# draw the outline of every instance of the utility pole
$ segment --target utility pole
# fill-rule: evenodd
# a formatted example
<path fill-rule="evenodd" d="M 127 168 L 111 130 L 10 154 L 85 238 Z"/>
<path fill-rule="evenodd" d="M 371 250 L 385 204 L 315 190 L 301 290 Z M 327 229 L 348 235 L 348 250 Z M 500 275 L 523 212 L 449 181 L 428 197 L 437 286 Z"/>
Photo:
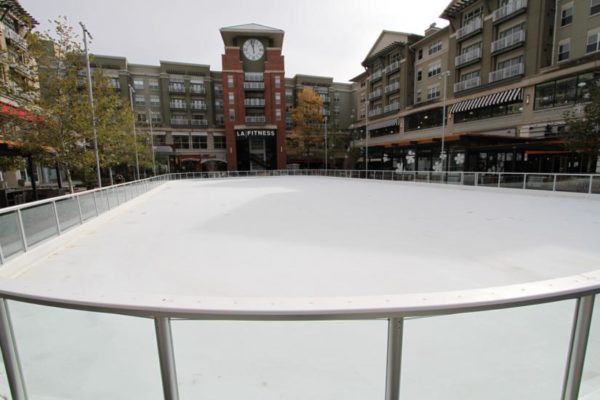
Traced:
<path fill-rule="evenodd" d="M 93 136 L 95 155 L 96 160 L 97 180 L 97 185 L 100 189 L 102 186 L 98 147 L 97 136 L 96 123 L 95 110 L 93 98 L 93 90 L 92 85 L 91 72 L 88 49 L 87 44 L 87 37 L 93 40 L 93 38 L 82 22 L 78 22 L 82 28 L 83 32 L 84 49 L 85 51 L 87 69 L 88 91 L 89 102 L 91 107 Z"/>

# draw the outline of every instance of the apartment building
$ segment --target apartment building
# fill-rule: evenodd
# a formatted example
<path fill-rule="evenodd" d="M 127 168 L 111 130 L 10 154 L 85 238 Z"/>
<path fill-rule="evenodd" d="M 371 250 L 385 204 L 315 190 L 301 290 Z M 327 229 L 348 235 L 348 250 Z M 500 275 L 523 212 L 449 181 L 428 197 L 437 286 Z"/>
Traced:
<path fill-rule="evenodd" d="M 441 16 L 450 22 L 445 29 L 429 28 L 423 39 L 411 47 L 416 51 L 413 105 L 398 114 L 399 132 L 380 136 L 371 134 L 368 141 L 361 142 L 362 147 L 368 142 L 371 168 L 391 168 L 405 170 L 428 170 L 515 171 L 581 172 L 587 163 L 584 155 L 569 153 L 559 135 L 564 128 L 564 112 L 585 101 L 590 85 L 597 80 L 600 33 L 600 2 L 592 0 L 556 1 L 552 0 L 455 0 L 448 5 Z M 442 158 L 442 135 L 444 139 L 444 154 Z"/>

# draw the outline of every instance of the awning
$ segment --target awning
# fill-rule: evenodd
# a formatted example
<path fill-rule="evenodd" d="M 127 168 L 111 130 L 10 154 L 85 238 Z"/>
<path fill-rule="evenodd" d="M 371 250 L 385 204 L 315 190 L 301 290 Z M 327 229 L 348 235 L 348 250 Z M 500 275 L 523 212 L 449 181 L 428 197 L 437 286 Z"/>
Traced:
<path fill-rule="evenodd" d="M 398 120 L 399 119 L 395 118 L 391 120 L 390 120 L 372 123 L 368 123 L 368 129 L 369 131 L 386 128 L 396 126 L 398 125 Z"/>
<path fill-rule="evenodd" d="M 518 88 L 509 90 L 459 102 L 454 104 L 450 108 L 449 113 L 453 114 L 470 110 L 488 107 L 490 106 L 522 100 L 523 91 L 522 88 Z"/>

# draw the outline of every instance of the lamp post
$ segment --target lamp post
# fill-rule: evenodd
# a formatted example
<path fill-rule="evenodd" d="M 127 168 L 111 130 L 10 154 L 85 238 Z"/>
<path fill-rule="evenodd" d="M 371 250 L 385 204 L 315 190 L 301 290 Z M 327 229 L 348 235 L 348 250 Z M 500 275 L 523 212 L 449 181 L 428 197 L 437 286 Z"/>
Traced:
<path fill-rule="evenodd" d="M 87 44 L 87 37 L 93 40 L 92 36 L 81 21 L 79 23 L 83 31 L 83 38 L 86 60 L 89 102 L 91 107 L 92 120 L 92 124 L 94 147 L 96 163 L 97 177 L 97 184 L 99 188 L 102 187 L 98 147 L 97 136 L 96 123 L 95 110 L 93 98 L 93 90 L 92 85 L 91 72 L 88 49 Z"/>
<path fill-rule="evenodd" d="M 156 174 L 156 165 L 155 154 L 154 145 L 153 132 L 152 113 L 149 109 L 148 112 L 149 121 L 150 133 L 150 142 L 152 154 L 153 172 L 154 177 Z"/>
<path fill-rule="evenodd" d="M 441 145 L 440 161 L 441 163 L 441 178 L 443 183 L 444 177 L 445 158 L 446 160 L 445 153 L 445 141 L 446 119 L 447 97 L 447 79 L 451 71 L 445 71 L 442 76 L 443 80 L 443 109 L 442 122 Z"/>
<path fill-rule="evenodd" d="M 137 141 L 136 124 L 135 114 L 134 112 L 133 119 L 133 130 L 135 146 L 135 150 L 136 172 L 136 180 L 140 180 L 139 162 L 138 151 L 137 147 L 138 143 Z M 133 93 L 135 93 L 135 91 L 131 84 L 128 84 L 129 89 L 130 101 L 132 109 L 133 110 L 134 109 L 133 98 Z"/>
<path fill-rule="evenodd" d="M 328 117 L 326 116 L 324 117 L 325 139 L 325 169 L 327 172 L 328 168 Z"/>

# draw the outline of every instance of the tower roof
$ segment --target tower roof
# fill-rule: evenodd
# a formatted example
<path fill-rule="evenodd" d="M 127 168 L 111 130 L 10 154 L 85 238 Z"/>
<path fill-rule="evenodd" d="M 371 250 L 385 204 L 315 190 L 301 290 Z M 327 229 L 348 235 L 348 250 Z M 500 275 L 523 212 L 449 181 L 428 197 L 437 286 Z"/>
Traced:
<path fill-rule="evenodd" d="M 248 36 L 253 35 L 267 37 L 273 40 L 272 45 L 274 47 L 282 48 L 284 34 L 283 30 L 254 23 L 245 24 L 220 28 L 221 35 L 226 45 L 233 45 L 233 39 L 238 36 Z"/>

